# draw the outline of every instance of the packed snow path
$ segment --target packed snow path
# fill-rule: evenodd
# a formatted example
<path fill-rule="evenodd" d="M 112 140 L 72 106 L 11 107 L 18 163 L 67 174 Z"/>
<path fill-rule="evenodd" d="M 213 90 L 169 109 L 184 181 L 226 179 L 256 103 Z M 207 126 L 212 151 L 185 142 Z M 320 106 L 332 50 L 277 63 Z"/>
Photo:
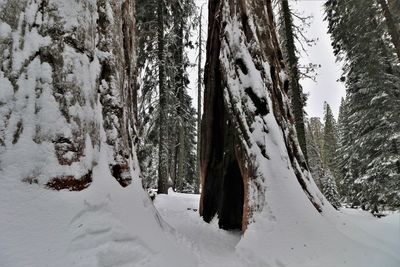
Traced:
<path fill-rule="evenodd" d="M 179 242 L 190 247 L 197 257 L 198 262 L 200 266 L 238 266 L 249 265 L 244 260 L 239 258 L 235 252 L 235 247 L 240 240 L 242 234 L 238 231 L 225 231 L 218 228 L 218 224 L 215 219 L 211 224 L 205 223 L 199 215 L 198 209 L 199 203 L 199 195 L 173 193 L 170 189 L 168 195 L 158 195 L 154 203 L 162 218 L 175 229 Z"/>
<path fill-rule="evenodd" d="M 315 258 L 307 263 L 291 262 L 284 258 L 266 259 L 262 262 L 256 260 L 236 249 L 241 237 L 241 233 L 218 229 L 218 224 L 216 220 L 209 224 L 205 223 L 198 214 L 199 195 L 173 193 L 170 189 L 169 195 L 158 195 L 154 203 L 162 218 L 175 229 L 175 234 L 180 244 L 189 248 L 196 255 L 199 266 L 273 266 L 281 267 L 286 266 L 366 266 L 364 262 L 370 262 L 370 266 L 400 266 L 400 214 L 396 213 L 380 219 L 375 218 L 368 212 L 350 209 L 342 209 L 338 214 L 336 225 L 338 232 L 332 232 L 327 235 L 342 235 L 349 238 L 349 244 L 336 244 L 338 248 L 344 246 L 351 248 L 344 254 L 338 256 L 335 251 L 326 251 L 321 255 L 314 256 L 319 252 L 306 250 L 302 253 L 309 254 L 310 259 Z M 295 243 L 299 240 L 282 240 L 271 240 L 271 243 L 282 242 Z M 370 249 L 376 250 L 378 254 L 374 255 L 369 254 Z M 325 262 L 331 262 L 331 265 L 326 265 Z M 306 241 L 308 233 L 304 233 Z M 359 254 L 359 250 L 365 252 Z M 321 237 L 322 243 L 325 238 Z M 307 249 L 306 243 L 303 248 Z M 353 241 L 357 246 L 352 245 Z"/>

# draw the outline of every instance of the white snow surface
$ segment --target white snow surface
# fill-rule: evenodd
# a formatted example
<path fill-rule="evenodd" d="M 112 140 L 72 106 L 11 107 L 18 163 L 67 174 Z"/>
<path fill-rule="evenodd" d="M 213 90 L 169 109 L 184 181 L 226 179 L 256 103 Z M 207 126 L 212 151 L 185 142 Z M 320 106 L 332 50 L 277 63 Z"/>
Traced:
<path fill-rule="evenodd" d="M 0 266 L 8 267 L 33 266 L 229 266 L 355 266 L 380 266 L 391 267 L 400 266 L 400 214 L 396 213 L 380 219 L 362 211 L 347 209 L 327 215 L 312 216 L 307 220 L 297 214 L 285 214 L 285 211 L 276 210 L 268 216 L 276 219 L 261 220 L 251 225 L 243 236 L 240 231 L 225 231 L 218 228 L 216 218 L 209 224 L 205 223 L 198 213 L 199 195 L 174 193 L 171 189 L 168 195 L 158 195 L 154 203 L 157 211 L 141 187 L 141 180 L 135 179 L 132 185 L 124 189 L 111 177 L 107 168 L 100 167 L 105 157 L 103 153 L 94 172 L 95 179 L 89 188 L 81 192 L 55 191 L 43 189 L 36 185 L 25 184 L 8 177 L 1 177 L 0 198 Z M 281 202 L 286 202 L 285 198 L 281 198 Z"/>
<path fill-rule="evenodd" d="M 208 266 L 309 266 L 400 267 L 400 217 L 399 212 L 382 219 L 377 219 L 359 211 L 347 210 L 337 212 L 327 204 L 311 179 L 309 183 L 310 191 L 326 204 L 322 214 L 317 212 L 298 183 L 287 155 L 282 133 L 272 113 L 262 117 L 257 117 L 252 135 L 254 145 L 250 148 L 257 159 L 261 179 L 257 181 L 263 194 L 257 191 L 250 191 L 251 202 L 262 206 L 243 236 L 238 232 L 228 232 L 218 229 L 216 219 L 210 224 L 203 222 L 198 213 L 199 196 L 179 194 L 170 191 L 169 195 L 158 195 L 155 201 L 157 211 L 141 187 L 141 179 L 135 178 L 130 186 L 122 188 L 110 174 L 108 166 L 108 151 L 104 147 L 104 133 L 102 133 L 101 150 L 92 147 L 90 138 L 86 137 L 85 168 L 97 164 L 93 172 L 93 182 L 88 189 L 77 192 L 47 190 L 38 185 L 20 182 L 22 178 L 37 175 L 40 184 L 45 184 L 48 178 L 63 174 L 66 170 L 58 167 L 53 144 L 45 141 L 39 145 L 32 140 L 40 124 L 40 137 L 71 136 L 71 130 L 59 113 L 57 104 L 52 93 L 51 66 L 34 57 L 24 69 L 24 75 L 20 75 L 17 81 L 20 90 L 14 92 L 12 85 L 0 70 L 0 116 L 14 110 L 7 128 L 0 120 L 0 132 L 4 131 L 6 146 L 0 148 L 0 267 L 38 266 Z M 68 112 L 88 123 L 97 116 L 101 116 L 101 105 L 97 103 L 93 88 L 99 68 L 99 58 L 108 55 L 99 53 L 90 63 L 86 55 L 77 53 L 67 45 L 62 53 L 65 65 L 74 70 L 67 78 L 69 82 L 78 84 L 86 101 L 84 106 L 72 106 Z M 20 72 L 26 61 L 42 47 L 51 44 L 50 38 L 41 36 L 35 27 L 31 29 L 22 21 L 33 22 L 37 3 L 32 1 L 24 16 L 20 16 L 18 27 L 13 32 L 8 24 L 0 23 L 0 39 L 13 39 L 15 46 L 13 52 L 13 72 Z M 233 97 L 240 100 L 243 92 L 238 89 L 251 85 L 257 96 L 267 98 L 270 111 L 272 107 L 271 100 L 249 57 L 248 51 L 243 49 L 239 36 L 231 31 L 232 43 L 236 43 L 237 55 L 241 56 L 249 70 L 249 75 L 240 74 L 240 80 L 229 79 L 230 86 L 237 89 Z M 97 15 L 91 17 L 94 0 L 86 0 L 86 9 L 80 9 L 77 1 L 49 0 L 59 6 L 61 19 L 65 24 L 66 29 L 73 29 L 82 23 L 90 28 Z M 24 129 L 18 142 L 13 146 L 13 135 L 20 122 Z M 78 176 L 86 171 L 73 165 L 68 171 Z M 39 80 L 44 92 L 36 100 L 35 87 Z M 264 159 L 258 147 L 265 147 L 270 160 Z M 266 124 L 269 134 L 261 130 Z M 91 46 L 90 37 L 84 45 Z M 36 103 L 41 109 L 35 114 Z M 0 0 L 0 8 L 5 1 Z M 21 49 L 20 42 L 25 44 Z"/>
<path fill-rule="evenodd" d="M 218 229 L 217 220 L 213 220 L 211 224 L 204 223 L 198 213 L 199 195 L 173 193 L 170 189 L 169 195 L 157 195 L 155 205 L 162 216 L 176 231 L 182 245 L 189 247 L 196 256 L 199 266 L 269 266 L 273 267 L 292 266 L 312 266 L 331 267 L 350 266 L 354 267 L 371 266 L 400 266 L 400 213 L 396 213 L 380 219 L 373 217 L 370 213 L 351 209 L 345 209 L 328 215 L 318 215 L 319 219 L 312 216 L 307 220 L 301 217 L 296 219 L 297 214 L 285 214 L 284 210 L 277 210 L 270 214 L 275 220 L 261 220 L 251 225 L 242 237 L 240 232 L 231 232 Z M 284 198 L 280 198 L 280 202 L 287 202 Z M 300 209 L 299 213 L 304 212 L 305 209 Z M 280 220 L 286 216 L 287 221 Z"/>
<path fill-rule="evenodd" d="M 81 192 L 57 191 L 50 190 L 16 180 L 11 177 L 0 177 L 0 266 L 4 267 L 81 266 L 196 266 L 195 258 L 190 249 L 177 243 L 173 229 L 166 224 L 158 214 L 150 200 L 141 187 L 141 180 L 136 178 L 130 186 L 122 188 L 110 174 L 106 162 L 106 153 L 101 153 L 99 164 L 94 170 L 94 180 L 89 188 Z"/>

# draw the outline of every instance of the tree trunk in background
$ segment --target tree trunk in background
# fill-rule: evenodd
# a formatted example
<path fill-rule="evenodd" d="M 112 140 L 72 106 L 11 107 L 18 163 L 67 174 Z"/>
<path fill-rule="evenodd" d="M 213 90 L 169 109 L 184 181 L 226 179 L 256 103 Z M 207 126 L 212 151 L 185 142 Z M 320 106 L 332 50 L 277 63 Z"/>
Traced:
<path fill-rule="evenodd" d="M 202 110 L 201 112 L 202 96 L 202 41 L 202 24 L 203 6 L 202 6 L 200 11 L 199 20 L 199 43 L 198 66 L 198 70 L 197 93 L 198 91 L 197 98 L 198 96 L 197 103 L 197 169 L 196 167 L 197 180 L 195 189 L 195 193 L 198 194 L 199 193 L 200 181 L 201 173 L 200 175 L 200 170 L 201 166 L 200 163 L 201 133 L 201 116 Z"/>
<path fill-rule="evenodd" d="M 98 25 L 99 37 L 98 49 L 105 53 L 112 51 L 116 55 L 110 60 L 101 60 L 101 71 L 99 79 L 100 87 L 100 101 L 103 106 L 103 125 L 106 131 L 107 139 L 107 144 L 113 147 L 114 162 L 110 163 L 111 173 L 123 187 L 127 185 L 131 182 L 130 172 L 130 168 L 128 159 L 132 157 L 132 148 L 134 135 L 136 106 L 135 69 L 136 56 L 135 43 L 135 5 L 134 1 L 128 0 L 123 1 L 118 4 L 105 0 L 100 0 L 96 2 L 99 15 Z M 113 12 L 113 16 L 111 19 L 107 11 L 110 5 Z M 117 85 L 113 84 L 117 81 Z"/>
<path fill-rule="evenodd" d="M 399 62 L 400 62 L 400 38 L 399 25 L 396 26 L 396 24 L 387 4 L 386 0 L 378 0 L 379 3 L 382 9 L 382 12 L 385 18 L 386 24 L 388 28 L 388 31 L 391 37 L 392 42 L 395 48 Z"/>
<path fill-rule="evenodd" d="M 289 5 L 288 0 L 281 0 L 281 7 L 284 25 L 285 43 L 284 41 L 285 47 L 284 48 L 286 52 L 286 61 L 288 68 L 287 72 L 290 78 L 290 85 L 292 109 L 294 114 L 295 126 L 299 143 L 304 155 L 307 161 L 307 149 L 305 133 L 304 114 L 304 105 L 303 94 L 301 86 L 299 82 L 300 78 L 298 67 L 298 59 L 296 55 L 296 50 L 294 36 L 294 31 L 293 26 L 292 17 Z"/>
<path fill-rule="evenodd" d="M 175 45 L 174 58 L 176 69 L 174 74 L 175 78 L 175 88 L 177 96 L 178 103 L 177 104 L 177 118 L 171 118 L 175 121 L 178 119 L 177 127 L 178 126 L 177 132 L 178 136 L 170 136 L 176 141 L 177 151 L 177 162 L 176 185 L 175 189 L 180 192 L 182 189 L 184 177 L 185 169 L 184 164 L 185 158 L 185 139 L 184 118 L 185 114 L 184 105 L 184 69 L 183 54 L 184 56 L 183 31 L 183 3 L 179 0 L 177 0 L 173 6 L 174 26 L 174 35 Z"/>
<path fill-rule="evenodd" d="M 134 1 L 116 1 L 101 0 L 84 5 L 77 2 L 68 3 L 75 12 L 67 15 L 59 10 L 60 1 L 16 1 L 8 0 L 0 14 L 0 19 L 6 31 L 0 40 L 0 53 L 2 57 L 2 65 L 0 71 L 0 91 L 10 93 L 3 96 L 0 102 L 0 174 L 32 183 L 38 183 L 54 189 L 82 190 L 92 182 L 92 171 L 98 160 L 100 147 L 106 147 L 102 140 L 108 145 L 108 162 L 111 173 L 123 187 L 131 182 L 131 172 L 136 166 L 132 139 L 134 135 L 134 105 L 135 33 L 135 10 Z M 24 15 L 26 10 L 34 11 L 34 14 Z M 35 36 L 34 43 L 26 41 Z M 103 128 L 106 134 L 103 139 Z"/>
<path fill-rule="evenodd" d="M 306 160 L 300 150 L 292 123 L 293 119 L 290 110 L 287 97 L 287 81 L 281 80 L 284 65 L 275 30 L 271 0 L 209 0 L 209 18 L 205 80 L 204 112 L 201 130 L 201 165 L 202 191 L 200 203 L 200 213 L 207 223 L 218 213 L 220 227 L 226 229 L 240 229 L 245 232 L 248 224 L 254 221 L 254 214 L 263 210 L 265 203 L 266 185 L 269 179 L 279 179 L 273 171 L 267 168 L 273 162 L 286 170 L 289 162 L 291 176 L 295 177 L 311 202 L 318 211 L 322 211 L 322 204 L 311 188 L 311 179 L 308 175 Z M 277 146 L 274 138 L 282 139 L 281 156 L 269 150 L 271 146 Z"/>
<path fill-rule="evenodd" d="M 158 0 L 157 15 L 158 13 L 158 50 L 159 72 L 159 111 L 160 113 L 159 118 L 160 122 L 159 139 L 159 157 L 158 180 L 158 193 L 164 194 L 168 194 L 168 139 L 167 141 L 168 133 L 168 106 L 167 102 L 168 94 L 166 91 L 164 76 L 165 69 L 164 68 L 164 50 L 165 46 L 164 37 L 164 0 Z"/>

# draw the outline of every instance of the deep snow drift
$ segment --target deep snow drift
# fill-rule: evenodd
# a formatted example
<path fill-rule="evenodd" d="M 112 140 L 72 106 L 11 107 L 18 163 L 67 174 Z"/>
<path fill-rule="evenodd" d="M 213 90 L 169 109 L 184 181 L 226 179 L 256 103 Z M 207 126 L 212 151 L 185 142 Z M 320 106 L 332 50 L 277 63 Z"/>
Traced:
<path fill-rule="evenodd" d="M 210 224 L 203 222 L 196 211 L 198 207 L 199 195 L 180 194 L 169 191 L 169 195 L 158 195 L 155 201 L 155 205 L 162 216 L 177 232 L 179 239 L 187 240 L 181 244 L 188 246 L 196 256 L 199 266 L 304 266 L 336 266 L 352 266 L 356 267 L 365 266 L 400 266 L 400 213 L 396 213 L 380 219 L 373 217 L 370 213 L 357 210 L 345 209 L 325 217 L 320 215 L 320 219 L 311 218 L 307 221 L 292 217 L 285 221 L 281 220 L 286 214 L 276 211 L 269 216 L 276 218 L 269 223 L 262 225 L 258 223 L 250 226 L 242 239 L 239 232 L 229 232 L 219 229 L 216 219 Z"/>
<path fill-rule="evenodd" d="M 53 191 L 27 184 L 5 177 L 1 177 L 0 198 L 0 266 L 11 267 L 30 266 L 34 267 L 49 266 L 280 266 L 380 266 L 391 267 L 400 266 L 400 213 L 395 213 L 379 220 L 366 212 L 347 209 L 324 216 L 311 216 L 309 220 L 301 219 L 296 220 L 296 214 L 287 214 L 279 210 L 269 213 L 269 220 L 263 220 L 250 226 L 242 238 L 240 232 L 228 232 L 218 228 L 216 219 L 210 224 L 205 223 L 198 214 L 199 195 L 180 194 L 170 191 L 170 195 L 159 195 L 154 202 L 158 213 L 141 187 L 141 181 L 137 178 L 131 185 L 124 189 L 109 175 L 107 168 L 96 167 L 93 184 L 87 189 L 81 192 Z"/>
<path fill-rule="evenodd" d="M 0 266 L 4 267 L 81 266 L 196 266 L 195 258 L 189 249 L 176 243 L 172 229 L 160 217 L 146 194 L 141 187 L 141 180 L 135 179 L 129 187 L 122 188 L 110 174 L 108 168 L 101 168 L 104 164 L 105 156 L 101 156 L 99 164 L 94 171 L 94 180 L 89 188 L 81 192 L 55 191 L 44 189 L 36 185 L 21 182 L 10 177 L 0 177 Z"/>

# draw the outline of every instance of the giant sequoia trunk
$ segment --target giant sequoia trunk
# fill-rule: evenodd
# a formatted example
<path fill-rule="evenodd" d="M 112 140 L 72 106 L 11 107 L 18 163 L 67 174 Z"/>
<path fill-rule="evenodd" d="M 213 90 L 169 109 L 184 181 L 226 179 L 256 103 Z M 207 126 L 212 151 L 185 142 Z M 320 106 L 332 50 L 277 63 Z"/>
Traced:
<path fill-rule="evenodd" d="M 269 183 L 274 180 L 285 179 L 297 179 L 297 185 L 306 195 L 311 203 L 318 211 L 322 211 L 323 203 L 309 175 L 304 157 L 300 151 L 287 98 L 288 82 L 285 78 L 281 53 L 278 45 L 270 0 L 209 0 L 209 22 L 207 48 L 207 59 L 205 73 L 205 100 L 201 141 L 201 162 L 202 192 L 199 212 L 207 223 L 218 213 L 220 227 L 226 229 L 240 229 L 245 232 L 248 224 L 255 220 L 255 214 L 266 209 L 266 196 Z"/>
<path fill-rule="evenodd" d="M 106 148 L 110 172 L 123 187 L 130 183 L 133 165 L 132 136 L 134 136 L 134 67 L 135 61 L 134 38 L 135 21 L 134 16 L 134 0 L 112 1 L 107 0 L 87 1 L 83 4 L 78 1 L 34 0 L 17 1 L 6 0 L 0 13 L 0 53 L 2 57 L 0 75 L 0 174 L 33 183 L 38 183 L 56 189 L 80 190 L 88 186 L 92 180 L 92 169 L 97 163 L 101 144 Z"/>

